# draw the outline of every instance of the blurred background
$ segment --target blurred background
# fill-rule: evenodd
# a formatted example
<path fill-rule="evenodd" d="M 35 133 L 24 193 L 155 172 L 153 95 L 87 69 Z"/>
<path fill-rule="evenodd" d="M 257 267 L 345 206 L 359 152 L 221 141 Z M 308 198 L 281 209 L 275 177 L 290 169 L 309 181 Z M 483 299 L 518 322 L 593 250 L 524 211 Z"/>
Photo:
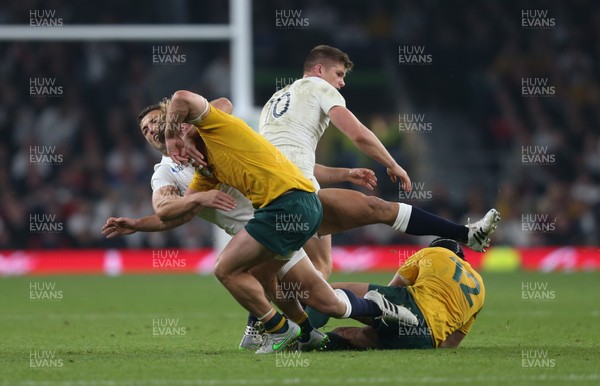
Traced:
<path fill-rule="evenodd" d="M 342 92 L 351 111 L 377 135 L 415 183 L 415 193 L 407 195 L 388 179 L 383 168 L 364 156 L 332 126 L 319 145 L 317 162 L 330 166 L 373 168 L 380 182 L 374 194 L 388 200 L 408 202 L 460 223 L 479 218 L 491 207 L 499 208 L 503 219 L 493 243 L 521 247 L 560 245 L 594 246 L 600 242 L 600 4 L 596 1 L 380 1 L 252 1 L 253 103 L 259 109 L 276 90 L 302 77 L 302 63 L 309 50 L 320 43 L 336 46 L 349 54 L 355 65 Z M 147 145 L 137 126 L 136 115 L 146 106 L 183 87 L 211 98 L 232 95 L 230 50 L 228 41 L 196 42 L 51 42 L 1 41 L 0 46 L 0 192 L 0 249 L 211 247 L 214 239 L 210 224 L 197 219 L 171 232 L 140 234 L 109 240 L 100 235 L 102 226 L 109 216 L 139 217 L 152 214 L 150 176 L 161 155 Z M 63 24 L 221 24 L 230 22 L 228 1 L 202 2 L 188 0 L 129 2 L 111 0 L 102 2 L 26 1 L 0 3 L 0 25 L 30 25 L 31 20 L 61 20 Z M 423 244 L 426 240 L 399 234 L 384 226 L 372 226 L 334 236 L 334 245 L 368 245 Z M 183 63 L 157 63 L 152 54 L 156 46 L 170 46 L 186 57 Z M 61 226 L 49 231 L 31 231 L 31 223 L 44 218 Z M 29 12 L 43 9 L 56 11 L 52 17 Z M 39 92 L 42 82 L 53 82 L 45 92 Z"/>

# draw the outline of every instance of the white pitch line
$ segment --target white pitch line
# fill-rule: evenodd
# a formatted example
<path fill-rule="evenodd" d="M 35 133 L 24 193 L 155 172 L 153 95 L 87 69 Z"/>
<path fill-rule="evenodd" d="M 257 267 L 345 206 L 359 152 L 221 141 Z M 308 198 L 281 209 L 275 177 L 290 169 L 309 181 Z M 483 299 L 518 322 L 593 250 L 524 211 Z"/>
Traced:
<path fill-rule="evenodd" d="M 161 312 L 154 313 L 107 313 L 75 314 L 71 313 L 59 314 L 44 314 L 43 318 L 60 319 L 83 319 L 87 320 L 119 318 L 152 318 L 169 316 L 186 317 L 205 317 L 214 316 L 215 312 Z M 5 314 L 0 316 L 0 321 L 3 319 L 10 319 L 27 320 L 32 319 L 39 320 L 40 314 Z M 236 313 L 226 312 L 228 313 L 218 313 L 219 317 L 232 318 L 238 318 L 248 316 L 242 312 Z"/>
<path fill-rule="evenodd" d="M 124 380 L 86 380 L 64 381 L 23 381 L 19 383 L 8 383 L 4 382 L 0 385 L 43 386 L 141 386 L 145 385 L 160 386 L 165 385 L 182 386 L 239 385 L 284 384 L 290 385 L 311 384 L 356 384 L 386 384 L 395 383 L 446 384 L 450 383 L 459 384 L 495 382 L 511 383 L 518 382 L 549 382 L 553 381 L 566 382 L 579 382 L 600 381 L 600 374 L 576 374 L 554 375 L 543 374 L 532 376 L 506 377 L 486 376 L 460 377 L 378 377 L 338 378 L 329 378 L 325 380 L 320 378 L 276 378 L 268 379 L 262 378 L 253 380 L 245 379 L 203 379 L 177 380 L 173 379 L 128 381 Z"/>

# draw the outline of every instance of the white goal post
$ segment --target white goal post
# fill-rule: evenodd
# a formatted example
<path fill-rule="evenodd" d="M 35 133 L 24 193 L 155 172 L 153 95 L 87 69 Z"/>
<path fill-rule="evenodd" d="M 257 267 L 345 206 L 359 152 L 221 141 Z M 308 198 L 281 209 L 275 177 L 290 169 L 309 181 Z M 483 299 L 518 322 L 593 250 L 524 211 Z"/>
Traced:
<path fill-rule="evenodd" d="M 0 41 L 137 41 L 230 41 L 231 71 L 231 99 L 235 107 L 236 115 L 251 121 L 256 114 L 256 110 L 253 106 L 253 84 L 252 80 L 253 64 L 251 41 L 252 34 L 251 25 L 251 8 L 252 0 L 229 0 L 229 14 L 230 24 L 180 25 L 65 25 L 53 27 L 42 27 L 23 25 L 0 25 Z M 216 251 L 220 251 L 229 239 L 228 235 L 215 226 L 215 237 L 214 246 Z"/>
<path fill-rule="evenodd" d="M 188 25 L 65 25 L 54 27 L 40 27 L 21 25 L 8 25 L 0 26 L 0 41 L 164 41 L 168 40 L 187 41 L 216 41 L 221 40 L 230 42 L 231 70 L 231 84 L 236 86 L 231 89 L 231 98 L 236 108 L 236 114 L 244 117 L 253 113 L 253 101 L 251 39 L 251 0 L 230 0 L 230 24 Z"/>

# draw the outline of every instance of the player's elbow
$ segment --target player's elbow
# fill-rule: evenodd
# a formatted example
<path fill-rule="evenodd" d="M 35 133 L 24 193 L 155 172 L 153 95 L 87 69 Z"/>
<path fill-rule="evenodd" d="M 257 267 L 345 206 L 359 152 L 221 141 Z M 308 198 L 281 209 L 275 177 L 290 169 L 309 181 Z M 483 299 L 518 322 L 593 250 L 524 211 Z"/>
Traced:
<path fill-rule="evenodd" d="M 357 145 L 358 146 L 365 144 L 369 144 L 371 140 L 371 136 L 369 130 L 367 129 L 364 126 L 359 129 L 354 131 L 352 135 L 350 136 L 349 137 L 353 143 Z"/>
<path fill-rule="evenodd" d="M 194 93 L 187 90 L 177 90 L 172 96 L 171 101 L 177 101 L 189 103 L 198 95 Z"/>
<path fill-rule="evenodd" d="M 232 103 L 228 98 L 222 97 L 211 102 L 212 105 L 218 109 L 230 115 L 233 111 L 233 107 L 234 108 Z"/>

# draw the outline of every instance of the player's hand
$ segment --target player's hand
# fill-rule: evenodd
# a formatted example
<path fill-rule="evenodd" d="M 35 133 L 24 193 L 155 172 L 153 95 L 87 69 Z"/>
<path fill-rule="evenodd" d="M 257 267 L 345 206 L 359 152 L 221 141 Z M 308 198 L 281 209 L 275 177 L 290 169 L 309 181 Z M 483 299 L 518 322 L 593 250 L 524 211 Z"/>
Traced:
<path fill-rule="evenodd" d="M 207 163 L 204 156 L 198 148 L 196 138 L 187 135 L 183 135 L 184 148 L 186 153 L 196 165 L 207 166 Z"/>
<path fill-rule="evenodd" d="M 352 183 L 356 185 L 362 186 L 367 188 L 372 191 L 376 185 L 377 187 L 377 179 L 374 172 L 372 170 L 363 168 L 354 168 L 349 170 L 348 177 L 347 181 Z"/>
<path fill-rule="evenodd" d="M 219 209 L 224 211 L 228 211 L 235 208 L 236 204 L 234 198 L 228 194 L 219 190 L 209 190 L 211 191 L 193 193 L 194 201 L 203 207 L 208 208 L 212 208 Z"/>
<path fill-rule="evenodd" d="M 410 178 L 407 173 L 403 168 L 397 165 L 391 168 L 387 168 L 387 173 L 390 178 L 392 182 L 396 183 L 400 177 L 400 184 L 402 188 L 405 192 L 410 192 L 412 189 L 412 184 Z"/>
<path fill-rule="evenodd" d="M 138 230 L 135 229 L 135 220 L 130 218 L 125 217 L 121 217 L 117 218 L 112 217 L 107 220 L 106 224 L 102 227 L 102 233 L 105 237 L 109 239 L 121 235 L 129 235 L 134 233 Z"/>
<path fill-rule="evenodd" d="M 188 164 L 188 158 L 184 144 L 184 141 L 179 137 L 175 138 L 166 138 L 165 140 L 167 152 L 168 154 L 176 163 L 186 165 Z"/>

